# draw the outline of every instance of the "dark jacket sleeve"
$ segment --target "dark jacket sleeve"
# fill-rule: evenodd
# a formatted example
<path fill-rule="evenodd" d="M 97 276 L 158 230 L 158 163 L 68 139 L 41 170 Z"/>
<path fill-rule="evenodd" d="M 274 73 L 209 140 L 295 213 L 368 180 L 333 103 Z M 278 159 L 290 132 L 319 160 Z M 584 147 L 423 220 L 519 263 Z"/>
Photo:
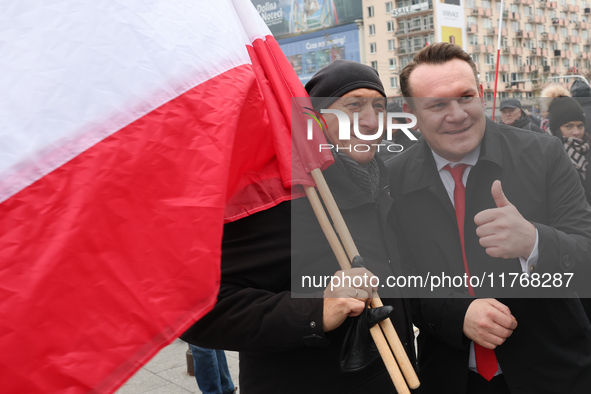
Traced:
<path fill-rule="evenodd" d="M 323 298 L 292 298 L 290 290 L 290 277 L 291 273 L 290 254 L 291 231 L 290 226 L 290 202 L 284 202 L 275 207 L 225 225 L 222 246 L 222 274 L 218 302 L 210 313 L 205 316 L 184 333 L 181 338 L 189 343 L 210 348 L 243 351 L 281 351 L 303 346 L 321 346 L 327 344 L 322 327 Z"/>
<path fill-rule="evenodd" d="M 539 272 L 552 272 L 574 273 L 576 281 L 589 283 L 591 279 L 591 209 L 586 201 L 583 188 L 580 181 L 579 176 L 565 152 L 559 139 L 554 138 L 547 155 L 547 172 L 548 176 L 547 195 L 548 224 L 533 223 L 538 230 L 539 238 L 539 258 L 536 269 Z M 575 290 L 579 292 L 586 290 L 578 286 Z"/>

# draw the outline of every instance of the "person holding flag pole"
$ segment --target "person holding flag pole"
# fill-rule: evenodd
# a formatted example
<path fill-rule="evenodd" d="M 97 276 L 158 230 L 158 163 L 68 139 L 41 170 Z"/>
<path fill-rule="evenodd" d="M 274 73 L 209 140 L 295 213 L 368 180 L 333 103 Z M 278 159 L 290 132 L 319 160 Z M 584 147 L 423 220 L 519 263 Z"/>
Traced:
<path fill-rule="evenodd" d="M 328 168 L 321 165 L 312 171 L 313 183 L 305 184 L 307 199 L 294 199 L 247 216 L 227 217 L 222 245 L 222 277 L 218 302 L 214 309 L 182 335 L 183 339 L 195 345 L 240 351 L 240 389 L 242 393 L 364 393 L 373 391 L 383 393 L 408 393 L 419 385 L 414 368 L 414 339 L 408 302 L 399 295 L 385 303 L 394 305 L 393 319 L 374 325 L 392 312 L 392 305 L 381 309 L 383 303 L 372 295 L 376 289 L 371 278 L 402 273 L 397 248 L 385 219 L 391 204 L 385 166 L 376 158 L 375 149 L 359 154 L 331 152 L 336 163 Z M 376 135 L 374 143 L 381 140 L 380 117 L 384 116 L 387 100 L 376 70 L 356 62 L 336 61 L 317 73 L 305 87 L 311 96 L 320 98 L 312 101 L 315 111 L 328 107 L 344 111 L 352 122 L 355 117 L 363 134 Z M 320 146 L 323 141 L 302 141 L 305 137 L 300 107 L 278 95 L 274 95 L 278 105 L 275 109 L 292 122 L 292 179 L 306 178 L 301 168 L 314 153 L 309 146 Z M 278 84 L 291 91 L 291 97 L 303 97 L 308 109 L 311 105 L 304 91 L 298 91 L 297 77 L 285 69 L 281 68 L 282 78 L 273 78 L 275 64 L 283 65 L 287 60 L 276 51 L 269 53 L 268 49 L 278 49 L 272 37 L 266 35 L 264 42 L 255 41 L 254 52 L 261 61 L 261 68 L 274 92 Z M 350 146 L 351 141 L 343 141 L 338 137 L 339 123 L 336 117 L 325 116 L 324 134 L 334 146 Z M 337 284 L 331 280 L 319 289 L 302 286 L 303 276 L 350 278 Z M 312 185 L 316 184 L 340 236 L 340 241 L 330 226 L 320 225 L 319 221 L 329 223 Z M 364 285 L 351 285 L 357 279 L 365 278 Z M 360 240 L 358 251 L 351 239 Z M 369 328 L 378 350 L 368 334 Z M 366 308 L 370 300 L 374 309 Z M 280 120 L 277 113 L 269 114 Z M 299 195 L 294 186 L 294 197 Z"/>

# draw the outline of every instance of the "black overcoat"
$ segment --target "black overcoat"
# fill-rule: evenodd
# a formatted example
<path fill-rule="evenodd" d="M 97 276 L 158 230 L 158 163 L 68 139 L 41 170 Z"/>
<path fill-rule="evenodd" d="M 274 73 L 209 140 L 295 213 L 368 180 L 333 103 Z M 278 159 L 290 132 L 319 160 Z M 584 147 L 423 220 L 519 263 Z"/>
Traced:
<path fill-rule="evenodd" d="M 212 348 L 240 351 L 240 390 L 242 394 L 363 393 L 394 393 L 394 388 L 381 360 L 376 360 L 364 371 L 342 374 L 339 368 L 339 357 L 345 333 L 350 323 L 349 319 L 338 329 L 325 334 L 322 327 L 323 298 L 297 298 L 291 290 L 292 283 L 297 292 L 322 293 L 324 288 L 301 289 L 301 276 L 306 275 L 332 275 L 339 270 L 338 264 L 317 222 L 307 199 L 300 198 L 225 225 L 222 248 L 222 276 L 218 302 L 212 311 L 183 334 L 182 338 L 190 343 Z M 383 188 L 377 202 L 348 179 L 337 166 L 333 165 L 323 172 L 368 269 L 379 276 L 399 274 L 401 269 L 398 252 L 391 228 L 387 225 L 386 216 L 391 204 L 387 186 Z M 383 302 L 395 306 L 393 322 L 413 364 L 415 363 L 414 342 L 408 301 L 398 298 Z M 388 179 L 384 165 L 380 163 L 385 186 Z"/>
<path fill-rule="evenodd" d="M 536 226 L 539 236 L 539 257 L 536 272 L 573 272 L 577 280 L 589 282 L 591 251 L 591 212 L 576 172 L 556 137 L 525 131 L 487 121 L 478 161 L 469 174 L 466 187 L 465 243 L 470 275 L 510 273 L 522 273 L 518 259 L 498 259 L 488 256 L 479 243 L 473 217 L 482 210 L 497 207 L 490 193 L 493 180 L 501 180 L 504 193 L 524 217 Z M 519 324 L 507 341 L 496 349 L 497 358 L 512 393 L 591 393 L 591 327 L 578 299 L 565 297 L 560 289 L 558 298 L 498 299 L 508 306 Z M 389 219 L 396 231 L 403 260 L 418 273 L 464 275 L 464 268 L 454 208 L 440 179 L 431 150 L 424 139 L 408 151 L 388 162 L 391 180 L 391 192 L 394 202 Z M 422 297 L 417 304 L 415 323 L 421 330 L 419 337 L 419 369 L 422 393 L 465 393 L 468 374 L 469 340 L 463 333 L 463 321 L 467 308 L 473 299 L 464 288 L 444 294 L 445 298 L 430 299 Z M 486 290 L 475 289 L 477 297 L 487 296 Z M 542 297 L 554 294 L 550 289 Z"/>

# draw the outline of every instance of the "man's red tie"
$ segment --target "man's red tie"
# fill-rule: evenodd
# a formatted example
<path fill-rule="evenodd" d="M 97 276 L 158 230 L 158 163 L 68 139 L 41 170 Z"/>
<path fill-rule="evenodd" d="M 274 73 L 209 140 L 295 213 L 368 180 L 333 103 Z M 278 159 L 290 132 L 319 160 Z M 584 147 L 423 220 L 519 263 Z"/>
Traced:
<path fill-rule="evenodd" d="M 454 203 L 462 251 L 465 272 L 469 280 L 470 275 L 465 252 L 464 222 L 465 218 L 465 187 L 462 181 L 463 174 L 468 165 L 464 164 L 460 164 L 452 169 L 448 164 L 443 169 L 449 172 L 452 176 L 455 182 L 454 193 Z M 489 381 L 493 378 L 498 368 L 497 360 L 494 350 L 485 348 L 474 342 L 475 357 L 477 370 L 479 374 Z M 468 293 L 473 296 L 476 294 L 468 281 Z"/>

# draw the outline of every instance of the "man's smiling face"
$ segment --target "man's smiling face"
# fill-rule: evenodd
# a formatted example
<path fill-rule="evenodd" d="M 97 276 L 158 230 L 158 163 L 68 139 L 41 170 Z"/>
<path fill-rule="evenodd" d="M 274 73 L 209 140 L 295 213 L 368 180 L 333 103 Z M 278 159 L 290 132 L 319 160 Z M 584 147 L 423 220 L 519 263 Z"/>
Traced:
<path fill-rule="evenodd" d="M 413 99 L 412 109 L 405 104 L 406 109 L 417 116 L 419 129 L 432 150 L 445 159 L 455 162 L 460 160 L 479 145 L 484 135 L 486 120 L 484 113 L 484 105 L 480 95 L 473 71 L 468 63 L 459 59 L 454 59 L 443 64 L 422 64 L 413 70 L 409 78 L 409 84 Z"/>

